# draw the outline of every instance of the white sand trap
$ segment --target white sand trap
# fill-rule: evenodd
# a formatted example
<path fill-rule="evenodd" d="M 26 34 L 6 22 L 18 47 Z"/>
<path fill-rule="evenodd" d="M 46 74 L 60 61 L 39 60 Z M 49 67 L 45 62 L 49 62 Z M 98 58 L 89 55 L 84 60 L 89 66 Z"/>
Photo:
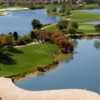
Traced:
<path fill-rule="evenodd" d="M 58 90 L 41 91 L 37 92 L 38 91 L 29 91 L 23 90 L 15 86 L 12 82 L 10 78 L 5 78 L 1 77 L 0 80 L 0 97 L 2 97 L 2 100 L 100 100 L 100 95 L 96 93 L 85 90 L 76 89 L 72 89 Z"/>

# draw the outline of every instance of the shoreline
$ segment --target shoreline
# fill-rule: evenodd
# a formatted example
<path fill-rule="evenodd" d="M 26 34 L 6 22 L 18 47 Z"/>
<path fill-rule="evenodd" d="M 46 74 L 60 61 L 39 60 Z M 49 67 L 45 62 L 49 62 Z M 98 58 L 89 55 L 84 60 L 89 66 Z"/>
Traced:
<path fill-rule="evenodd" d="M 60 53 L 59 54 L 57 53 L 59 50 L 56 52 L 55 53 L 53 56 L 53 60 L 52 64 L 45 66 L 37 65 L 35 70 L 27 72 L 25 72 L 21 74 L 15 75 L 8 77 L 6 78 L 11 78 L 13 82 L 19 81 L 26 77 L 31 76 L 29 75 L 33 76 L 36 75 L 40 75 L 53 69 L 56 68 L 60 61 L 57 61 L 56 58 Z"/>
<path fill-rule="evenodd" d="M 56 57 L 60 55 L 62 53 L 57 53 L 59 50 L 56 52 L 55 53 L 53 56 L 53 60 L 52 64 L 45 66 L 37 65 L 35 70 L 25 72 L 21 74 L 11 75 L 13 76 L 9 76 L 6 78 L 10 78 L 14 81 L 13 82 L 17 80 L 18 81 L 22 79 L 31 75 L 34 75 L 32 76 L 37 75 L 41 73 L 48 72 L 48 71 L 53 69 L 54 68 L 58 66 L 56 65 L 58 65 L 60 61 L 56 60 Z M 100 39 L 100 34 L 76 34 L 74 35 L 68 34 L 64 36 L 71 38 L 72 39 L 91 39 L 95 38 Z M 35 44 L 39 44 L 40 43 L 35 43 L 34 42 L 24 45 L 19 46 L 15 46 L 15 48 L 17 48 L 29 45 Z"/>
<path fill-rule="evenodd" d="M 13 83 L 10 78 L 6 78 L 2 77 L 0 79 L 0 96 L 2 99 L 3 100 L 100 100 L 100 94 L 97 93 L 92 91 L 80 89 L 65 89 L 53 90 L 37 91 L 32 91 L 24 90 L 16 86 Z"/>
<path fill-rule="evenodd" d="M 7 8 L 3 9 L 0 9 L 0 14 L 1 12 L 0 16 L 4 16 L 9 15 L 6 11 L 10 11 L 21 10 L 29 10 L 29 8 Z"/>

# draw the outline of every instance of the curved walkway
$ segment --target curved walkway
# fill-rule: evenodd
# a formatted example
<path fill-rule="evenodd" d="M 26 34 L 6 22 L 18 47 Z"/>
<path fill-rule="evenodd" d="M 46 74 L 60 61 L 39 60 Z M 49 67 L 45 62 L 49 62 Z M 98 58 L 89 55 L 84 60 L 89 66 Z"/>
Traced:
<path fill-rule="evenodd" d="M 40 42 L 36 41 L 38 42 L 32 42 L 25 45 L 13 46 L 16 48 L 22 47 L 35 44 L 40 44 Z"/>
<path fill-rule="evenodd" d="M 57 90 L 41 91 L 37 92 L 35 91 L 31 92 L 33 91 L 29 91 L 23 90 L 15 86 L 12 82 L 10 78 L 5 78 L 1 77 L 0 80 L 0 97 L 2 97 L 2 100 L 100 100 L 100 95 L 89 91 L 77 89 L 71 89 L 61 90 Z"/>

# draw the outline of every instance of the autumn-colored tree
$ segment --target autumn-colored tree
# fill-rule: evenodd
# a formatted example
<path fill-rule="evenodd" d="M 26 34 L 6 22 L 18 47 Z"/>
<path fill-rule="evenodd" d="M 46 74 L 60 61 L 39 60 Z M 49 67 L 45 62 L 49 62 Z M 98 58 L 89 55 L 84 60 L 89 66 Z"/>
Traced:
<path fill-rule="evenodd" d="M 38 37 L 40 34 L 40 30 L 36 29 L 33 31 L 36 37 Z"/>
<path fill-rule="evenodd" d="M 13 41 L 12 34 L 3 34 L 2 33 L 1 38 L 2 49 L 7 51 L 11 51 L 13 48 Z"/>

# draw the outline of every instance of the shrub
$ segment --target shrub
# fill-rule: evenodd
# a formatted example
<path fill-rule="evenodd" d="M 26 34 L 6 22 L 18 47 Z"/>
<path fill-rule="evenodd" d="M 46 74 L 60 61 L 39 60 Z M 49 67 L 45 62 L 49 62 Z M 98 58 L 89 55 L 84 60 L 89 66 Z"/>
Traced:
<path fill-rule="evenodd" d="M 57 27 L 59 30 L 63 30 L 67 28 L 68 24 L 68 20 L 60 20 L 62 21 L 58 22 Z"/>
<path fill-rule="evenodd" d="M 78 29 L 78 22 L 74 21 L 72 21 L 71 24 L 71 26 L 77 29 Z"/>
<path fill-rule="evenodd" d="M 32 39 L 36 38 L 36 36 L 34 32 L 35 31 L 30 31 L 30 33 L 28 35 L 31 40 L 34 40 Z"/>
<path fill-rule="evenodd" d="M 100 24 L 99 24 L 95 26 L 95 29 L 99 34 L 100 30 Z"/>
<path fill-rule="evenodd" d="M 71 12 L 70 9 L 67 9 L 65 12 L 65 14 L 69 17 L 70 14 L 71 16 Z"/>
<path fill-rule="evenodd" d="M 75 34 L 76 33 L 76 29 L 73 27 L 68 27 L 66 31 L 67 33 L 71 34 Z"/>
<path fill-rule="evenodd" d="M 31 42 L 31 39 L 27 36 L 22 36 L 24 37 L 20 37 L 17 42 L 18 45 L 24 45 Z"/>

